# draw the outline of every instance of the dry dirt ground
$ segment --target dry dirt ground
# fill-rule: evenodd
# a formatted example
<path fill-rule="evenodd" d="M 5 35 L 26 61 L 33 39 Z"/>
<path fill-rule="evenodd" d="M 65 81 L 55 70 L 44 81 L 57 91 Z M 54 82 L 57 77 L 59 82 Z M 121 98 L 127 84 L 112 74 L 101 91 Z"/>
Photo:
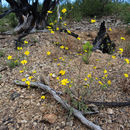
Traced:
<path fill-rule="evenodd" d="M 96 35 L 97 31 L 78 30 L 74 30 L 75 33 L 78 33 L 81 39 L 80 41 L 70 36 L 64 34 L 54 33 L 56 34 L 44 33 L 31 34 L 25 38 L 31 46 L 23 47 L 22 53 L 27 50 L 29 50 L 28 62 L 26 68 L 27 72 L 20 74 L 19 72 L 24 67 L 21 65 L 15 68 L 11 69 L 7 66 L 7 56 L 11 54 L 14 58 L 17 55 L 21 56 L 14 48 L 14 42 L 15 36 L 0 36 L 6 38 L 0 40 L 0 49 L 5 51 L 5 56 L 0 58 L 0 67 L 8 67 L 0 73 L 1 77 L 0 82 L 0 130 L 67 130 L 84 130 L 88 129 L 77 119 L 72 116 L 70 117 L 68 112 L 59 104 L 54 100 L 52 96 L 45 92 L 39 89 L 33 88 L 29 88 L 17 86 L 14 84 L 14 80 L 17 79 L 21 80 L 26 74 L 31 74 L 32 70 L 36 70 L 38 72 L 34 75 L 36 78 L 36 80 L 43 81 L 45 77 L 49 77 L 49 86 L 57 91 L 65 91 L 66 86 L 60 86 L 59 81 L 65 78 L 74 82 L 71 88 L 76 95 L 78 90 L 81 95 L 83 91 L 87 91 L 85 98 L 86 100 L 97 101 L 106 101 L 110 102 L 115 101 L 130 101 L 130 82 L 127 77 L 127 81 L 122 74 L 127 72 L 130 76 L 130 65 L 126 64 L 122 66 L 124 60 L 118 56 L 114 59 L 111 58 L 111 55 L 103 54 L 98 51 L 92 53 L 89 64 L 85 64 L 82 60 L 82 49 L 83 41 L 88 41 L 92 42 Z M 125 107 L 109 108 L 101 107 L 98 114 L 94 115 L 87 115 L 86 118 L 96 124 L 100 126 L 104 130 L 130 130 L 130 107 Z M 95 78 L 94 82 L 88 87 L 84 88 L 82 87 L 89 81 L 84 81 L 88 74 L 92 74 L 96 77 L 101 78 L 103 74 L 103 69 L 107 69 L 108 73 L 108 77 L 111 81 L 112 85 L 107 88 L 101 88 Z M 116 28 L 111 32 L 109 32 L 111 38 L 116 44 L 118 48 L 122 46 L 126 43 L 130 41 L 130 36 L 125 34 L 125 30 L 122 28 Z M 60 69 L 66 71 L 65 75 L 61 76 L 59 74 Z M 66 99 L 70 104 L 70 100 L 68 96 L 63 95 L 62 98 Z M 60 45 L 63 45 L 69 48 L 68 50 L 61 49 Z M 119 38 L 122 36 L 126 38 L 125 42 Z M 48 51 L 52 52 L 50 56 L 45 53 Z M 46 98 L 44 100 L 40 98 L 43 94 Z M 54 73 L 52 77 L 49 76 L 50 73 Z M 59 75 L 60 80 L 55 79 Z M 96 65 L 96 69 L 92 68 Z M 59 42 L 59 46 L 56 42 Z M 117 53 L 113 55 L 119 55 Z"/>

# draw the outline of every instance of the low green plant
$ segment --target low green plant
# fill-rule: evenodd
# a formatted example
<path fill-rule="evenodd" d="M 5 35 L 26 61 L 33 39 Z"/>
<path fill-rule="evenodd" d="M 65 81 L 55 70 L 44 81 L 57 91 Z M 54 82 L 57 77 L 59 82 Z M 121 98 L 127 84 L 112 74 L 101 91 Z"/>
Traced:
<path fill-rule="evenodd" d="M 0 50 L 0 58 L 4 56 L 5 54 L 3 50 Z"/>
<path fill-rule="evenodd" d="M 10 27 L 15 27 L 16 26 L 18 22 L 17 21 L 15 14 L 11 13 L 12 14 L 9 14 L 8 18 L 10 22 L 9 23 Z"/>
<path fill-rule="evenodd" d="M 93 47 L 89 42 L 86 42 L 83 46 L 83 50 L 85 53 L 83 56 L 83 61 L 87 64 L 89 64 L 89 60 L 91 56 Z"/>
<path fill-rule="evenodd" d="M 130 57 L 130 42 L 125 42 L 123 46 L 124 46 L 124 50 L 123 55 L 126 57 Z"/>
<path fill-rule="evenodd" d="M 128 26 L 126 29 L 126 34 L 129 35 L 130 35 L 130 28 Z"/>
<path fill-rule="evenodd" d="M 7 65 L 10 66 L 8 67 L 12 69 L 20 65 L 20 64 L 18 60 L 13 59 L 8 61 L 7 60 Z"/>

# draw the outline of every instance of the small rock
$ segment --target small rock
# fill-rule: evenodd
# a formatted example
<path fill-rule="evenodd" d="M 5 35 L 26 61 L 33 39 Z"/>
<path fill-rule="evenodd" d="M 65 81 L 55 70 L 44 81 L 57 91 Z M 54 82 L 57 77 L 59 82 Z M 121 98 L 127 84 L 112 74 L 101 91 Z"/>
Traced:
<path fill-rule="evenodd" d="M 43 75 L 41 75 L 40 78 L 40 80 L 43 84 L 48 85 L 49 85 L 49 78 Z"/>
<path fill-rule="evenodd" d="M 27 123 L 27 121 L 25 120 L 21 120 L 21 123 Z"/>
<path fill-rule="evenodd" d="M 64 127 L 66 125 L 65 121 L 62 121 L 61 123 L 61 127 Z"/>
<path fill-rule="evenodd" d="M 112 120 L 110 119 L 106 121 L 109 123 L 112 123 Z"/>
<path fill-rule="evenodd" d="M 97 50 L 94 52 L 102 54 L 102 51 L 101 50 Z"/>
<path fill-rule="evenodd" d="M 16 92 L 13 92 L 10 96 L 10 100 L 12 100 L 12 101 L 16 98 L 20 96 L 20 94 Z"/>
<path fill-rule="evenodd" d="M 48 122 L 52 124 L 56 122 L 57 118 L 58 117 L 54 114 L 47 114 L 43 116 L 43 119 Z"/>
<path fill-rule="evenodd" d="M 97 33 L 96 32 L 90 32 L 90 37 L 94 39 L 95 37 L 96 39 Z"/>
<path fill-rule="evenodd" d="M 108 114 L 113 114 L 115 112 L 110 108 L 108 108 L 107 111 Z"/>
<path fill-rule="evenodd" d="M 89 41 L 83 41 L 83 44 L 87 43 Z"/>
<path fill-rule="evenodd" d="M 98 107 L 94 104 L 90 104 L 88 105 L 87 105 L 90 110 L 96 112 L 98 111 Z"/>
<path fill-rule="evenodd" d="M 54 74 L 52 74 L 52 77 L 55 78 L 57 76 Z"/>
<path fill-rule="evenodd" d="M 65 124 L 72 127 L 73 125 L 73 121 L 72 120 L 68 122 Z"/>
<path fill-rule="evenodd" d="M 40 109 L 40 110 L 43 114 L 46 110 L 46 107 L 45 106 L 41 106 Z"/>

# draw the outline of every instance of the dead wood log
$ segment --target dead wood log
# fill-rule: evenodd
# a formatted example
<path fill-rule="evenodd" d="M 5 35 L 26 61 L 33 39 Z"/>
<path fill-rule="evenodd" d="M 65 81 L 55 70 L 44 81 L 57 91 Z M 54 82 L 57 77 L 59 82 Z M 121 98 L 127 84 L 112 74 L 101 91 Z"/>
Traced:
<path fill-rule="evenodd" d="M 10 6 L 11 8 L 11 9 L 4 11 L 3 14 L 0 14 L 0 18 L 2 18 L 7 15 L 11 13 L 15 13 L 16 16 L 18 20 L 18 24 L 16 28 L 14 29 L 13 33 L 18 34 L 20 34 L 16 42 L 16 49 L 19 45 L 20 46 L 22 40 L 21 39 L 29 34 L 32 30 L 36 29 L 37 30 L 42 30 L 46 27 L 48 18 L 48 12 L 49 10 L 53 10 L 56 6 L 59 1 L 60 0 L 44 0 L 42 6 L 42 10 L 38 10 L 39 0 L 35 0 L 35 3 L 34 0 L 32 4 L 30 4 L 28 0 L 17 0 L 19 1 L 11 0 L 6 0 Z M 8 34 L 7 32 L 6 34 Z"/>
<path fill-rule="evenodd" d="M 83 124 L 92 129 L 97 130 L 101 130 L 100 126 L 96 125 L 90 121 L 85 118 L 82 113 L 83 112 L 81 112 L 78 110 L 72 107 L 68 104 L 62 99 L 61 98 L 59 95 L 57 95 L 56 91 L 51 88 L 50 87 L 39 82 L 32 82 L 31 81 L 30 86 L 35 87 L 41 88 L 42 89 L 46 91 L 52 95 L 57 102 L 58 102 L 68 111 L 72 110 L 73 115 L 79 119 Z M 16 80 L 13 82 L 17 85 L 23 86 L 27 86 L 26 83 L 18 80 Z"/>
<path fill-rule="evenodd" d="M 94 51 L 98 49 L 102 51 L 103 53 L 107 53 L 110 54 L 114 52 L 115 51 L 115 47 L 116 47 L 115 43 L 112 41 L 111 40 L 108 33 L 106 32 L 105 21 L 103 21 L 100 26 L 99 32 L 98 33 L 94 41 L 93 42 L 93 51 Z"/>

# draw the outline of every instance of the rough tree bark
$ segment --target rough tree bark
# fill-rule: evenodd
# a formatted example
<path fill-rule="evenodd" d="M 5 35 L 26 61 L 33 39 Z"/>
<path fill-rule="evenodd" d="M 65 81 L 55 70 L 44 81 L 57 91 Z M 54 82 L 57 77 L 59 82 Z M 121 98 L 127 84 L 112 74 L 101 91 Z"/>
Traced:
<path fill-rule="evenodd" d="M 14 33 L 19 34 L 20 34 L 17 41 L 16 42 L 16 49 L 19 45 L 20 46 L 21 39 L 31 32 L 33 30 L 43 30 L 46 26 L 47 25 L 48 13 L 49 10 L 53 10 L 59 2 L 59 0 L 44 0 L 43 5 L 42 3 L 42 8 L 39 12 L 38 7 L 39 1 L 37 0 L 33 1 L 31 5 L 28 0 L 6 0 L 12 9 L 6 10 L 2 15 L 1 13 L 0 18 L 2 18 L 8 14 L 13 12 L 14 13 L 15 13 L 18 20 L 18 24 L 16 28 L 14 29 Z"/>

